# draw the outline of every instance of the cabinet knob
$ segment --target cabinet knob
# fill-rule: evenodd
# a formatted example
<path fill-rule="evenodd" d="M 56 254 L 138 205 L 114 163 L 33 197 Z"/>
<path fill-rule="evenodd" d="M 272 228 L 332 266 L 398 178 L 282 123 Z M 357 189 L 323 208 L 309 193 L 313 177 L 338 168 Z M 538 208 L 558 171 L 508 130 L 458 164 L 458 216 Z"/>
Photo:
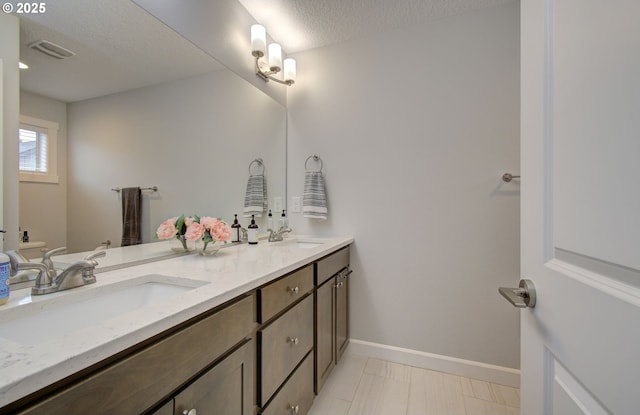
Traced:
<path fill-rule="evenodd" d="M 295 414 L 299 413 L 299 405 L 290 405 L 289 408 L 290 412 Z"/>
<path fill-rule="evenodd" d="M 297 294 L 299 292 L 299 288 L 298 286 L 294 286 L 296 287 L 289 288 L 289 292 L 293 294 Z"/>
<path fill-rule="evenodd" d="M 186 410 L 185 409 L 182 413 L 182 415 L 197 415 L 197 412 L 195 408 L 194 409 Z"/>
<path fill-rule="evenodd" d="M 334 288 L 339 288 L 343 286 L 344 284 L 344 282 L 342 281 L 340 282 L 335 285 L 334 284 Z"/>
<path fill-rule="evenodd" d="M 295 337 L 289 337 L 288 340 L 289 343 L 293 345 L 297 345 L 299 343 L 299 339 L 297 337 L 293 338 Z"/>

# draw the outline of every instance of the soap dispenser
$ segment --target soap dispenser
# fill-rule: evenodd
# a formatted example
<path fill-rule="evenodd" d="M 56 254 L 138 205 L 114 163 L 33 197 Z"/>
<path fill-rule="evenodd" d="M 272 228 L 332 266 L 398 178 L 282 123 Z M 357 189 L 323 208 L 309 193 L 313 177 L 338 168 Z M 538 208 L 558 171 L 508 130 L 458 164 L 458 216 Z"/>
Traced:
<path fill-rule="evenodd" d="M 251 222 L 249 226 L 248 227 L 248 244 L 253 245 L 258 244 L 258 228 L 259 228 L 255 221 L 255 215 L 251 215 Z"/>
<path fill-rule="evenodd" d="M 240 242 L 241 240 L 241 226 L 238 221 L 237 214 L 234 214 L 234 220 L 232 225 L 231 226 L 232 231 L 231 242 Z"/>
<path fill-rule="evenodd" d="M 277 229 L 274 229 L 273 215 L 272 214 L 271 209 L 269 209 L 268 216 L 267 225 L 267 229 L 275 230 Z"/>
<path fill-rule="evenodd" d="M 279 227 L 280 229 L 284 229 L 288 228 L 288 226 L 286 214 L 284 209 L 283 209 L 279 223 Z M 287 238 L 288 236 L 288 232 L 284 232 L 286 233 L 283 233 L 283 238 Z"/>
<path fill-rule="evenodd" d="M 9 280 L 10 276 L 10 258 L 5 254 L 0 252 L 0 305 L 8 303 L 10 292 Z"/>

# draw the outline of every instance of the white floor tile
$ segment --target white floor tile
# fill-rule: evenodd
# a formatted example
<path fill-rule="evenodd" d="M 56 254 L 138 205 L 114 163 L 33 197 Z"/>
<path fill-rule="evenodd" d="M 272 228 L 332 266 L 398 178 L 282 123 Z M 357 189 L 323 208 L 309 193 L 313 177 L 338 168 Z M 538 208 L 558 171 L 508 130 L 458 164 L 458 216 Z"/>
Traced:
<path fill-rule="evenodd" d="M 440 372 L 417 368 L 373 358 L 347 353 L 334 369 L 320 394 L 315 400 L 309 414 L 314 415 L 514 415 L 519 415 L 520 396 L 519 389 Z"/>

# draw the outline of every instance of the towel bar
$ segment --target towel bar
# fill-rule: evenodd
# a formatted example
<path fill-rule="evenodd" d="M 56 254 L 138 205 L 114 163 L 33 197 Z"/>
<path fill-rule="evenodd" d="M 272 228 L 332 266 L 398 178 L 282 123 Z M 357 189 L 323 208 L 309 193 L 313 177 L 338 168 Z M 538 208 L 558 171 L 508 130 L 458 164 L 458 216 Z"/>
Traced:
<path fill-rule="evenodd" d="M 141 187 L 140 190 L 150 190 L 154 192 L 156 192 L 158 191 L 158 187 L 156 186 L 152 186 L 150 187 Z M 121 190 L 121 188 L 117 187 L 116 188 L 112 188 L 111 190 L 116 192 L 120 192 Z"/>

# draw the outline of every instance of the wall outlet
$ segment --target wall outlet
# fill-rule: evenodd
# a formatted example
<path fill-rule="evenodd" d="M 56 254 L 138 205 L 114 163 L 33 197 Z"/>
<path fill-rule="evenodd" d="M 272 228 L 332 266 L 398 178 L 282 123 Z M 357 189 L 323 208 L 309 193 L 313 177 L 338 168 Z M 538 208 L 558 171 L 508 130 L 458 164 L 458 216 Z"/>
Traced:
<path fill-rule="evenodd" d="M 282 202 L 282 198 L 280 197 L 274 197 L 273 200 L 273 212 L 271 213 L 275 214 L 277 212 L 281 212 L 283 209 Z"/>
<path fill-rule="evenodd" d="M 292 213 L 300 213 L 301 211 L 301 200 L 300 196 L 293 196 L 292 199 L 292 207 L 291 209 Z"/>

